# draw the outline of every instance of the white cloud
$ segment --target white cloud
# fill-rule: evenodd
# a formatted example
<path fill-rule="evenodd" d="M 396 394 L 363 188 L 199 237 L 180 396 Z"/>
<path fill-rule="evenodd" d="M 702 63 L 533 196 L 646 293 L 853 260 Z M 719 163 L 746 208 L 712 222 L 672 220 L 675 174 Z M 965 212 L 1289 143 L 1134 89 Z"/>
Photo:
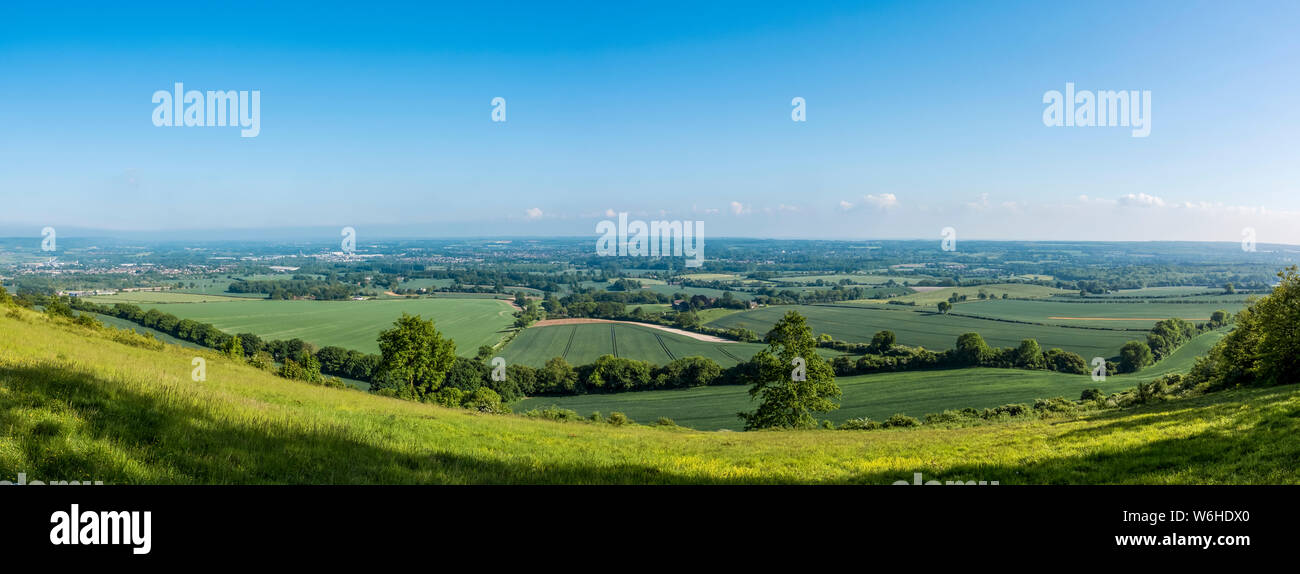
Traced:
<path fill-rule="evenodd" d="M 611 208 L 610 208 L 605 211 L 605 216 L 609 218 L 617 217 L 617 213 Z"/>
<path fill-rule="evenodd" d="M 854 206 L 852 203 L 842 200 L 839 202 L 839 206 L 842 211 L 850 211 Z"/>
<path fill-rule="evenodd" d="M 751 210 L 736 200 L 730 203 L 730 209 L 733 214 L 739 216 L 747 213 Z"/>
<path fill-rule="evenodd" d="M 1144 193 L 1132 194 L 1131 193 L 1119 198 L 1119 202 L 1124 205 L 1129 205 L 1143 207 L 1162 207 L 1166 205 L 1162 198 Z"/>
<path fill-rule="evenodd" d="M 899 203 L 895 194 L 891 193 L 883 193 L 879 195 L 875 195 L 869 194 L 863 197 L 865 202 L 878 208 L 889 208 L 897 206 Z"/>
<path fill-rule="evenodd" d="M 526 210 L 526 217 L 529 219 L 539 219 L 543 216 L 543 212 L 540 208 L 534 207 Z"/>

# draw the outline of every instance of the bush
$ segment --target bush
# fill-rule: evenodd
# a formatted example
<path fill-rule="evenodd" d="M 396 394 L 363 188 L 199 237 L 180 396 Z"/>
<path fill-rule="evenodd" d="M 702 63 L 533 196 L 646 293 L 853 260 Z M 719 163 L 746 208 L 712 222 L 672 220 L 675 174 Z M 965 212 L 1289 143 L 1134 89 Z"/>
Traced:
<path fill-rule="evenodd" d="M 528 417 L 546 419 L 564 422 L 579 421 L 584 419 L 576 411 L 569 409 L 564 409 L 553 405 L 542 409 L 532 409 L 521 414 Z"/>
<path fill-rule="evenodd" d="M 615 426 L 623 426 L 632 423 L 631 419 L 621 412 L 616 411 L 611 413 L 607 419 L 608 424 Z"/>
<path fill-rule="evenodd" d="M 489 388 L 481 387 L 469 393 L 465 397 L 462 404 L 466 408 L 480 412 L 495 414 L 505 414 L 510 412 L 510 409 L 502 403 L 500 396 L 494 391 Z"/>
<path fill-rule="evenodd" d="M 838 427 L 839 430 L 874 430 L 882 428 L 881 424 L 865 417 L 861 417 L 847 420 Z"/>
<path fill-rule="evenodd" d="M 1099 401 L 1104 400 L 1106 396 L 1104 392 L 1096 388 L 1089 388 L 1091 389 L 1086 389 L 1081 393 L 1080 400 L 1083 401 Z"/>
<path fill-rule="evenodd" d="M 428 395 L 423 400 L 431 403 L 450 408 L 459 408 L 464 402 L 466 393 L 460 389 L 453 387 L 443 387 Z"/>
<path fill-rule="evenodd" d="M 677 426 L 675 422 L 671 418 L 663 417 L 659 417 L 654 424 L 656 426 L 660 426 L 673 427 Z"/>
<path fill-rule="evenodd" d="M 885 428 L 902 428 L 917 427 L 921 425 L 921 421 L 916 418 L 899 413 L 900 414 L 895 414 L 886 419 L 882 425 Z"/>
<path fill-rule="evenodd" d="M 1047 399 L 1036 399 L 1032 409 L 1041 413 L 1053 413 L 1072 414 L 1078 411 L 1078 405 L 1061 397 Z"/>

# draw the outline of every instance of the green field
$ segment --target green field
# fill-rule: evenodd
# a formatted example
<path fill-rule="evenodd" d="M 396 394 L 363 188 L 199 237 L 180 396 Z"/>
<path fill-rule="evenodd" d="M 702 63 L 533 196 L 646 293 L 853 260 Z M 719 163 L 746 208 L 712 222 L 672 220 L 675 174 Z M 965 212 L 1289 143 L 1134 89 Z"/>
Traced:
<path fill-rule="evenodd" d="M 1113 328 L 1117 327 L 1147 329 L 1151 328 L 1156 321 L 1175 317 L 1195 322 L 1208 320 L 1214 311 L 1222 309 L 1234 314 L 1246 305 L 1244 299 L 1234 303 L 1219 301 L 1200 301 L 1185 303 L 1176 303 L 1161 299 L 1146 301 L 1073 302 L 1053 299 L 1049 300 L 991 300 L 960 303 L 951 312 L 956 314 L 1052 324 Z"/>
<path fill-rule="evenodd" d="M 1109 393 L 1123 390 L 1170 372 L 1184 371 L 1222 336 L 1212 331 L 1189 342 L 1165 360 L 1138 373 L 1108 377 L 1105 382 L 1094 382 L 1088 375 L 1071 375 L 1047 371 L 984 368 L 886 373 L 836 378 L 843 392 L 841 408 L 822 417 L 838 423 L 851 418 L 868 417 L 880 422 L 896 412 L 918 417 L 948 409 L 983 408 L 1060 396 L 1076 400 L 1085 388 L 1099 388 Z M 551 397 L 533 397 L 521 401 L 514 410 L 519 411 L 553 405 L 574 410 L 583 415 L 596 411 L 604 413 L 619 410 L 635 420 L 650 422 L 661 416 L 673 419 L 677 424 L 703 430 L 738 429 L 743 427 L 735 413 L 754 409 L 745 386 L 714 386 L 685 389 Z"/>
<path fill-rule="evenodd" d="M 1168 286 L 1166 287 L 1151 287 L 1136 289 L 1125 289 L 1103 294 L 1089 294 L 1088 297 L 1159 297 L 1213 294 L 1220 294 L 1224 291 L 1222 287 L 1189 286 Z"/>
<path fill-rule="evenodd" d="M 503 302 L 485 298 L 418 298 L 356 301 L 264 300 L 232 300 L 204 303 L 141 303 L 142 308 L 155 308 L 175 316 L 212 324 L 220 330 L 233 334 L 249 332 L 268 339 L 302 339 L 320 346 L 337 346 L 370 353 L 378 353 L 377 338 L 379 331 L 390 328 L 403 311 L 433 319 L 441 333 L 456 341 L 459 355 L 473 355 L 479 346 L 497 344 L 513 324 L 512 308 Z"/>
<path fill-rule="evenodd" d="M 130 303 L 139 305 L 151 303 L 191 303 L 245 301 L 265 298 L 264 294 L 251 294 L 254 296 L 232 296 L 174 291 L 138 291 L 136 292 L 120 292 L 113 295 L 102 295 L 85 298 L 98 304 Z"/>
<path fill-rule="evenodd" d="M 1110 357 L 1115 355 L 1126 341 L 1145 338 L 1140 324 L 1135 331 L 1083 329 L 1043 325 L 1029 325 L 950 315 L 904 307 L 843 305 L 801 305 L 797 306 L 771 306 L 729 315 L 710 322 L 708 326 L 722 329 L 747 328 L 762 336 L 788 311 L 797 311 L 807 319 L 815 334 L 827 333 L 837 340 L 852 342 L 869 342 L 875 333 L 882 330 L 892 330 L 901 344 L 939 350 L 952 348 L 958 336 L 967 332 L 979 332 L 991 346 L 1010 347 L 1027 338 L 1034 338 L 1045 348 L 1061 348 L 1089 358 L 1095 356 Z M 957 305 L 957 312 L 974 305 Z"/>
<path fill-rule="evenodd" d="M 820 281 L 837 284 L 843 280 L 848 280 L 851 285 L 878 285 L 886 283 L 892 280 L 900 284 L 906 281 L 915 281 L 926 278 L 915 276 L 898 276 L 863 274 L 846 274 L 802 275 L 773 277 L 770 281 L 785 283 L 798 283 L 805 284 Z"/>
<path fill-rule="evenodd" d="M 646 285 L 644 289 L 660 294 L 669 296 L 673 296 L 679 293 L 685 293 L 690 296 L 699 295 L 703 295 L 709 297 L 721 297 L 727 290 L 699 287 L 693 287 L 678 285 L 665 285 Z M 730 291 L 735 299 L 748 300 L 752 298 L 752 294 L 741 291 Z"/>
<path fill-rule="evenodd" d="M 896 298 L 896 300 L 914 303 L 921 306 L 935 306 L 941 301 L 946 301 L 955 293 L 968 296 L 968 300 L 978 300 L 978 294 L 982 290 L 992 297 L 1000 298 L 1004 293 L 1010 298 L 1041 298 L 1061 294 L 1073 293 L 1071 291 L 1031 284 L 1008 283 L 966 287 L 944 287 L 933 290 L 915 293 Z"/>
<path fill-rule="evenodd" d="M 701 341 L 686 336 L 639 325 L 607 323 L 583 324 L 534 327 L 523 330 L 501 354 L 509 362 L 538 367 L 553 357 L 563 357 L 570 363 L 576 365 L 594 362 L 599 356 L 608 354 L 660 364 L 665 364 L 676 358 L 695 356 L 708 357 L 724 367 L 734 365 L 741 359 L 747 359 L 765 346 L 754 343 L 720 343 Z"/>
<path fill-rule="evenodd" d="M 758 343 L 718 342 L 702 341 L 664 330 L 629 323 L 590 323 L 570 325 L 556 325 L 526 328 L 500 354 L 509 362 L 539 367 L 552 357 L 563 357 L 572 365 L 592 363 L 602 355 L 610 354 L 625 358 L 647 361 L 657 365 L 662 365 L 680 358 L 698 356 L 709 358 L 725 368 L 751 357 L 766 346 Z M 818 353 L 825 357 L 834 357 L 841 353 L 828 349 L 818 349 Z"/>
<path fill-rule="evenodd" d="M 889 484 L 920 471 L 933 480 L 998 480 L 1001 484 L 1130 483 L 1152 484 L 1299 483 L 1300 392 L 1293 386 L 1222 393 L 1088 416 L 957 428 L 876 431 L 700 432 L 680 429 L 551 422 L 510 415 L 486 415 L 285 380 L 209 352 L 170 346 L 160 351 L 124 346 L 78 326 L 54 325 L 36 313 L 21 311 L 14 317 L 0 313 L 0 477 L 22 473 L 48 480 L 101 480 L 109 484 L 199 483 L 437 484 L 448 483 L 653 484 L 830 483 Z M 197 352 L 208 358 L 206 381 L 191 381 L 191 361 Z"/>

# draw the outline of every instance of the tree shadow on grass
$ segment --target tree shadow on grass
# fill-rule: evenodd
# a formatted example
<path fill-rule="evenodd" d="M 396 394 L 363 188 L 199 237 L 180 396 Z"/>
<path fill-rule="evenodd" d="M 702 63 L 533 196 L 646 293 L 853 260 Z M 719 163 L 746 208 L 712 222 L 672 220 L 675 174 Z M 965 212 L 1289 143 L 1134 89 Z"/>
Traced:
<path fill-rule="evenodd" d="M 1222 397 L 1204 397 L 1141 407 L 1140 412 L 1120 411 L 1100 418 L 1112 421 L 1103 425 L 1070 431 L 1049 440 L 1060 442 L 1061 446 L 1092 445 L 1084 454 L 1058 456 L 1015 464 L 962 464 L 939 469 L 915 469 L 927 480 L 995 480 L 1003 484 L 1102 484 L 1123 483 L 1146 484 L 1181 483 L 1204 484 L 1292 484 L 1300 482 L 1300 441 L 1295 438 L 1300 431 L 1300 408 L 1285 405 L 1274 408 L 1243 407 L 1243 402 L 1222 403 Z M 1226 418 L 1229 423 L 1184 437 L 1154 440 L 1132 447 L 1106 444 L 1106 438 L 1117 433 L 1169 425 L 1190 424 Z M 912 479 L 887 472 L 856 475 L 852 481 L 867 484 L 889 484 L 893 481 Z M 1261 400 L 1276 396 L 1266 392 L 1242 396 L 1246 400 Z M 1293 389 L 1278 389 L 1277 394 L 1292 395 Z M 1140 421 L 1127 418 L 1135 414 L 1143 415 Z"/>
<path fill-rule="evenodd" d="M 44 480 L 101 480 L 107 483 L 146 483 L 258 484 L 263 483 L 341 484 L 481 483 L 560 484 L 595 484 L 724 483 L 714 477 L 666 472 L 645 464 L 576 464 L 564 462 L 515 462 L 433 449 L 416 454 L 358 441 L 348 429 L 329 422 L 304 420 L 309 430 L 284 424 L 270 417 L 228 416 L 221 410 L 231 405 L 200 406 L 176 396 L 169 386 L 146 394 L 104 379 L 88 370 L 47 362 L 36 366 L 0 365 L 0 385 L 9 391 L 0 396 L 0 429 L 10 429 L 28 468 L 2 469 L 8 476 L 20 472 Z M 35 423 L 16 409 L 36 409 L 49 415 Z M 242 406 L 256 411 L 255 404 Z M 536 458 L 546 460 L 544 451 Z"/>

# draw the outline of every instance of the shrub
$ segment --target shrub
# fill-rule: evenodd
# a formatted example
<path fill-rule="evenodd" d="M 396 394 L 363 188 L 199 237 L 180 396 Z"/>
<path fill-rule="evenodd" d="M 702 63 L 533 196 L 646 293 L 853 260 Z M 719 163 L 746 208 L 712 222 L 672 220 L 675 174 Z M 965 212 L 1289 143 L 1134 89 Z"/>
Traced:
<path fill-rule="evenodd" d="M 902 428 L 917 427 L 921 425 L 921 421 L 913 417 L 898 413 L 900 414 L 895 414 L 886 419 L 882 425 L 885 428 Z"/>
<path fill-rule="evenodd" d="M 553 405 L 542 409 L 532 409 L 523 413 L 524 416 L 566 422 L 583 420 L 581 416 L 576 411 L 569 409 L 564 409 Z"/>
<path fill-rule="evenodd" d="M 466 395 L 463 401 L 463 407 L 483 413 L 500 414 L 510 413 L 510 409 L 502 403 L 501 398 L 497 393 L 489 388 L 484 387 L 480 387 Z"/>
<path fill-rule="evenodd" d="M 882 428 L 880 423 L 873 421 L 870 418 L 862 417 L 847 420 L 838 427 L 839 430 L 874 430 Z"/>
<path fill-rule="evenodd" d="M 455 408 L 459 407 L 463 404 L 466 393 L 460 389 L 453 387 L 443 387 L 428 395 L 423 400 L 431 403 L 450 408 Z"/>
<path fill-rule="evenodd" d="M 1105 399 L 1105 393 L 1099 389 L 1095 388 L 1089 388 L 1091 389 L 1086 389 L 1081 393 L 1080 400 L 1083 401 L 1100 401 Z"/>
<path fill-rule="evenodd" d="M 671 418 L 663 417 L 659 417 L 654 424 L 656 426 L 660 426 L 673 427 L 677 426 L 675 422 Z"/>
<path fill-rule="evenodd" d="M 1041 413 L 1057 413 L 1072 414 L 1078 411 L 1078 405 L 1061 397 L 1047 399 L 1036 399 L 1032 409 Z"/>
<path fill-rule="evenodd" d="M 614 426 L 622 426 L 633 422 L 623 413 L 616 411 L 611 413 L 607 419 L 608 423 Z"/>

